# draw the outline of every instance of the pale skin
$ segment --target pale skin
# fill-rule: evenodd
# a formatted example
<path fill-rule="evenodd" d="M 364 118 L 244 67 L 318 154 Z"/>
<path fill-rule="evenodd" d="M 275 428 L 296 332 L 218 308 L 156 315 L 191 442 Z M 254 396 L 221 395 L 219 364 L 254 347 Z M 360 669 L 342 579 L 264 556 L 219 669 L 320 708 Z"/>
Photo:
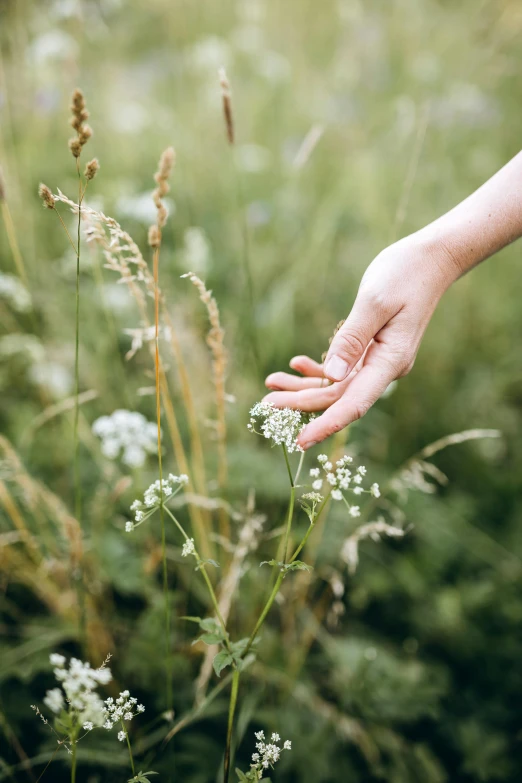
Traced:
<path fill-rule="evenodd" d="M 323 365 L 306 356 L 295 356 L 289 366 L 301 375 L 277 372 L 267 376 L 266 385 L 272 391 L 264 398 L 276 406 L 324 413 L 308 424 L 299 437 L 299 444 L 305 450 L 362 417 L 379 398 L 392 381 L 405 375 L 411 370 L 426 328 L 442 295 L 463 274 L 522 235 L 522 153 L 519 153 L 479 189 L 447 213 L 419 231 L 386 248 L 371 263 L 363 276 L 355 302 L 344 324 L 334 337 Z"/>

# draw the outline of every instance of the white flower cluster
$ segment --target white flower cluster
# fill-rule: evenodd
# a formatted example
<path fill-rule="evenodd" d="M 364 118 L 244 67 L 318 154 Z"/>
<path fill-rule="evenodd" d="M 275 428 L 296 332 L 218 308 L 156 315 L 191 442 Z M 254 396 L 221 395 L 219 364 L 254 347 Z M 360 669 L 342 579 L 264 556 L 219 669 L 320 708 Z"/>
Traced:
<path fill-rule="evenodd" d="M 125 527 L 126 532 L 131 532 L 138 526 L 152 515 L 161 504 L 166 502 L 169 498 L 173 497 L 180 491 L 183 486 L 187 485 L 189 480 L 187 474 L 182 474 L 178 476 L 169 473 L 168 477 L 160 482 L 159 479 L 152 483 L 144 493 L 143 501 L 137 499 L 132 503 L 131 508 L 135 516 L 135 522 L 127 521 Z"/>
<path fill-rule="evenodd" d="M 110 669 L 105 666 L 98 669 L 92 669 L 89 663 L 85 663 L 78 659 L 71 658 L 68 669 L 66 665 L 66 658 L 59 654 L 55 653 L 50 655 L 50 661 L 54 667 L 54 675 L 62 687 L 48 690 L 43 701 L 53 713 L 58 714 L 63 710 L 71 710 L 75 712 L 79 723 L 84 724 L 88 723 L 94 726 L 101 726 L 104 719 L 104 707 L 103 702 L 96 691 L 99 685 L 104 685 L 111 681 L 112 677 Z"/>
<path fill-rule="evenodd" d="M 16 312 L 23 313 L 30 311 L 32 305 L 31 300 L 31 296 L 25 287 L 17 277 L 7 274 L 0 273 L 0 299 L 4 299 Z"/>
<path fill-rule="evenodd" d="M 140 413 L 122 409 L 118 409 L 109 416 L 102 416 L 95 421 L 92 426 L 92 433 L 102 440 L 102 453 L 108 458 L 112 460 L 117 458 L 122 451 L 122 462 L 131 468 L 139 468 L 144 464 L 147 454 L 155 453 L 157 449 L 157 426 L 154 422 L 150 422 Z"/>
<path fill-rule="evenodd" d="M 350 505 L 343 493 L 350 491 L 355 495 L 370 494 L 375 498 L 381 497 L 378 483 L 373 483 L 369 489 L 364 489 L 362 485 L 363 479 L 367 472 L 366 467 L 362 465 L 353 471 L 347 466 L 353 464 L 353 458 L 347 455 L 336 461 L 335 468 L 326 455 L 322 454 L 317 457 L 320 467 L 310 469 L 310 475 L 314 480 L 312 484 L 312 490 L 319 492 L 322 488 L 325 480 L 331 487 L 331 498 L 337 501 L 344 500 L 349 507 L 349 514 L 355 518 L 360 516 L 360 507 L 356 505 Z M 323 478 L 321 474 L 321 468 L 324 474 Z"/>
<path fill-rule="evenodd" d="M 195 543 L 193 538 L 188 538 L 183 545 L 182 550 L 182 556 L 185 557 L 195 553 Z"/>
<path fill-rule="evenodd" d="M 302 411 L 286 408 L 277 408 L 267 402 L 257 402 L 250 411 L 250 421 L 247 426 L 249 430 L 272 440 L 275 445 L 284 445 L 289 453 L 302 450 L 297 443 L 297 438 L 305 425 Z M 256 428 L 258 418 L 262 420 L 260 433 Z"/>
<path fill-rule="evenodd" d="M 257 779 L 261 780 L 263 776 L 263 771 L 272 766 L 280 759 L 282 750 L 291 750 L 291 742 L 288 740 L 284 742 L 282 748 L 276 743 L 280 742 L 280 736 L 276 733 L 271 734 L 271 743 L 265 743 L 265 736 L 263 731 L 255 732 L 255 736 L 257 740 L 256 747 L 256 751 L 252 756 L 251 772 L 257 773 Z"/>
<path fill-rule="evenodd" d="M 138 704 L 136 697 L 131 697 L 128 690 L 124 690 L 119 694 L 118 698 L 114 699 L 110 697 L 105 700 L 104 714 L 105 720 L 102 727 L 110 731 L 118 721 L 122 726 L 124 721 L 130 721 L 139 714 L 144 712 L 145 708 L 142 704 Z M 118 732 L 118 740 L 123 741 L 126 737 L 126 731 L 123 730 Z"/>

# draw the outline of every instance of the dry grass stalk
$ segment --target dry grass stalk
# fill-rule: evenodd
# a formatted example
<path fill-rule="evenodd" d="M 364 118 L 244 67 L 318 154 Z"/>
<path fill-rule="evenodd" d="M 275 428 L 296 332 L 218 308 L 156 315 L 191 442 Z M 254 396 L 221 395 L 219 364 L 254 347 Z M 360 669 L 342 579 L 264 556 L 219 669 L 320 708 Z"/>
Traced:
<path fill-rule="evenodd" d="M 235 141 L 235 136 L 233 114 L 232 110 L 231 91 L 230 85 L 224 68 L 219 68 L 219 79 L 221 87 L 223 111 L 224 115 L 227 138 L 230 145 L 234 145 Z"/>
<path fill-rule="evenodd" d="M 26 272 L 22 256 L 17 239 L 15 229 L 7 199 L 7 190 L 2 168 L 0 166 L 0 206 L 8 240 L 12 255 L 14 260 L 18 275 L 28 289 L 29 287 L 28 278 Z"/>
<path fill-rule="evenodd" d="M 206 287 L 202 280 L 193 273 L 189 272 L 181 277 L 188 277 L 199 292 L 200 299 L 204 304 L 207 310 L 211 327 L 206 339 L 212 355 L 212 372 L 216 395 L 217 423 L 216 427 L 218 450 L 218 482 L 221 496 L 223 495 L 227 484 L 228 476 L 228 466 L 226 444 L 227 439 L 225 378 L 227 362 L 227 358 L 224 343 L 224 331 L 221 325 L 218 305 L 211 292 Z M 220 513 L 220 522 L 221 534 L 225 537 L 229 536 L 230 530 L 228 518 L 221 508 Z"/>
<path fill-rule="evenodd" d="M 98 211 L 83 205 L 81 214 L 87 223 L 86 234 L 87 240 L 99 246 L 105 260 L 105 267 L 118 274 L 137 304 L 142 324 L 146 329 L 154 328 L 148 316 L 147 298 L 139 284 L 143 284 L 148 295 L 153 299 L 155 291 L 154 279 L 137 245 L 129 234 L 123 230 L 117 221 Z M 199 494 L 206 494 L 206 483 L 203 450 L 195 407 L 188 374 L 176 332 L 160 287 L 158 291 L 163 318 L 179 375 L 182 397 L 187 414 L 190 436 L 193 471 L 186 470 L 194 486 Z M 67 204 L 73 213 L 77 213 L 79 206 L 59 191 L 55 196 L 56 200 Z M 180 454 L 179 443 L 175 450 L 176 458 L 181 469 L 187 464 L 186 458 Z"/>

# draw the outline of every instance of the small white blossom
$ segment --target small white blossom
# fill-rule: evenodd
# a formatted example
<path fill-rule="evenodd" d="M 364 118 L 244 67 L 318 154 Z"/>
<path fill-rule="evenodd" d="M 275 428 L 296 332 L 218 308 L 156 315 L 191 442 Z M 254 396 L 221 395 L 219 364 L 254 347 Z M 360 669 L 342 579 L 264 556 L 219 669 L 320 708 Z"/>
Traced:
<path fill-rule="evenodd" d="M 102 416 L 94 422 L 92 428 L 93 434 L 100 438 L 102 443 L 102 452 L 108 459 L 116 459 L 121 451 L 123 463 L 132 468 L 141 467 L 145 462 L 147 454 L 155 453 L 157 449 L 157 425 L 153 422 L 149 422 L 141 413 L 120 409 L 115 411 L 109 416 Z"/>
<path fill-rule="evenodd" d="M 187 556 L 195 553 L 195 548 L 194 539 L 192 538 L 188 538 L 183 545 L 182 552 L 182 556 L 185 557 Z"/>
<path fill-rule="evenodd" d="M 325 471 L 332 471 L 333 467 L 332 463 L 329 461 L 327 461 L 323 466 Z"/>
<path fill-rule="evenodd" d="M 362 482 L 362 477 L 360 474 L 356 474 L 353 478 L 354 483 L 359 484 L 363 483 Z"/>
<path fill-rule="evenodd" d="M 139 713 L 143 713 L 145 711 L 145 707 L 141 704 L 140 703 L 137 707 L 137 712 Z"/>
<path fill-rule="evenodd" d="M 280 735 L 275 732 L 271 735 L 271 743 L 265 743 L 265 736 L 263 731 L 255 732 L 255 736 L 258 741 L 256 744 L 256 751 L 252 755 L 251 771 L 250 776 L 253 772 L 256 780 L 262 780 L 263 776 L 263 771 L 269 768 L 273 768 L 275 764 L 280 758 L 282 750 L 291 750 L 291 741 L 285 741 L 282 748 L 276 743 L 280 743 Z"/>
<path fill-rule="evenodd" d="M 356 518 L 360 516 L 360 507 L 358 506 L 351 506 L 349 510 L 349 514 L 354 518 Z"/>
<path fill-rule="evenodd" d="M 331 496 L 334 500 L 338 501 L 342 500 L 343 496 L 341 490 L 337 489 L 333 489 L 331 492 Z"/>
<path fill-rule="evenodd" d="M 133 531 L 135 526 L 133 522 L 131 521 L 127 521 L 125 525 L 125 532 L 127 532 L 129 533 Z"/>
<path fill-rule="evenodd" d="M 355 486 L 353 489 L 353 494 L 357 495 L 361 495 L 364 491 L 362 487 L 360 486 Z"/>
<path fill-rule="evenodd" d="M 312 489 L 316 491 L 320 491 L 321 490 L 323 485 L 323 482 L 320 478 L 312 483 Z"/>
<path fill-rule="evenodd" d="M 366 466 L 360 465 L 357 469 L 359 473 L 363 476 L 365 476 L 367 472 Z"/>
<path fill-rule="evenodd" d="M 132 532 L 137 526 L 143 522 L 163 503 L 178 493 L 182 487 L 186 486 L 189 480 L 186 474 L 179 475 L 169 474 L 167 478 L 153 482 L 145 491 L 143 496 L 143 500 L 137 499 L 133 501 L 130 507 L 134 513 L 135 521 L 126 523 L 125 528 L 126 532 Z"/>
<path fill-rule="evenodd" d="M 287 750 L 291 750 L 291 742 L 290 740 L 286 740 L 283 745 L 283 749 Z"/>
<path fill-rule="evenodd" d="M 316 503 L 318 503 L 322 501 L 323 500 L 323 496 L 317 492 L 310 492 L 302 495 L 301 499 L 306 500 L 310 500 Z"/>
<path fill-rule="evenodd" d="M 271 737 L 271 741 L 275 743 L 280 741 L 280 735 L 277 733 L 272 733 Z"/>
<path fill-rule="evenodd" d="M 49 658 L 50 662 L 53 666 L 59 667 L 63 667 L 65 665 L 66 659 L 63 655 L 55 653 L 52 653 Z"/>
<path fill-rule="evenodd" d="M 322 454 L 318 456 L 317 459 L 319 463 L 326 463 L 328 459 L 326 455 L 324 454 Z"/>
<path fill-rule="evenodd" d="M 320 475 L 320 469 L 318 468 L 312 468 L 310 471 L 310 476 L 314 478 L 318 478 Z"/>
<path fill-rule="evenodd" d="M 372 495 L 376 498 L 379 498 L 381 494 L 380 491 L 379 485 L 377 483 L 373 483 L 371 486 L 370 491 Z"/>
<path fill-rule="evenodd" d="M 277 445 L 283 445 L 289 453 L 303 450 L 297 443 L 297 438 L 306 424 L 301 411 L 288 408 L 278 408 L 267 402 L 257 402 L 250 411 L 250 430 L 259 434 L 272 441 Z M 256 428 L 259 419 L 261 421 L 259 433 Z"/>
<path fill-rule="evenodd" d="M 335 474 L 331 473 L 327 473 L 326 478 L 327 482 L 333 486 L 335 486 L 337 482 L 337 478 L 336 478 Z"/>
<path fill-rule="evenodd" d="M 119 731 L 117 736 L 119 741 L 124 741 L 126 737 L 126 735 L 124 731 Z"/>
<path fill-rule="evenodd" d="M 87 731 L 91 731 L 94 727 L 93 723 L 89 721 L 88 721 L 83 724 L 83 729 Z"/>
<path fill-rule="evenodd" d="M 61 712 L 64 707 L 64 699 L 62 690 L 59 688 L 53 688 L 55 689 L 48 690 L 45 697 L 44 696 L 43 702 L 53 713 L 58 714 Z"/>

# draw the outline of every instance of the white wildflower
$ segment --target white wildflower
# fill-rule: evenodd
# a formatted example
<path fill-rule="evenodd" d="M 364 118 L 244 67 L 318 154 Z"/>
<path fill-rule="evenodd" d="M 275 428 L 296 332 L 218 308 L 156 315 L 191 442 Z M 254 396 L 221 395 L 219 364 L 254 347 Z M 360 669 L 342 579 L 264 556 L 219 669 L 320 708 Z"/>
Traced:
<path fill-rule="evenodd" d="M 288 408 L 277 408 L 267 402 L 257 402 L 250 411 L 250 430 L 262 435 L 266 438 L 272 440 L 274 444 L 284 446 L 289 453 L 296 451 L 303 451 L 297 443 L 297 438 L 307 422 L 301 411 Z M 257 419 L 261 420 L 261 432 L 256 431 Z"/>
<path fill-rule="evenodd" d="M 135 526 L 133 522 L 131 521 L 127 521 L 125 524 L 125 532 L 129 532 L 129 533 L 133 531 Z M 142 512 L 137 512 L 140 513 Z"/>
<path fill-rule="evenodd" d="M 353 488 L 353 494 L 358 495 L 364 494 L 363 493 L 364 491 L 362 487 L 358 485 Z"/>
<path fill-rule="evenodd" d="M 119 731 L 117 736 L 119 741 L 124 741 L 126 737 L 126 735 L 124 731 Z"/>
<path fill-rule="evenodd" d="M 359 473 L 363 476 L 365 476 L 367 472 L 366 466 L 360 465 L 357 469 Z"/>
<path fill-rule="evenodd" d="M 335 474 L 331 473 L 327 473 L 326 478 L 327 482 L 333 486 L 335 486 L 337 482 L 337 478 L 336 478 Z"/>
<path fill-rule="evenodd" d="M 283 743 L 282 749 L 278 744 L 280 741 L 280 735 L 275 732 L 271 735 L 271 743 L 265 743 L 265 736 L 263 731 L 255 732 L 255 736 L 257 740 L 256 747 L 256 751 L 252 755 L 251 771 L 249 774 L 255 773 L 255 779 L 260 780 L 263 778 L 263 771 L 269 768 L 273 768 L 275 764 L 280 758 L 282 750 L 291 750 L 291 742 L 287 740 Z"/>
<path fill-rule="evenodd" d="M 312 483 L 312 489 L 316 491 L 320 491 L 321 490 L 323 485 L 323 482 L 320 478 Z"/>
<path fill-rule="evenodd" d="M 149 421 L 140 413 L 122 409 L 118 409 L 109 416 L 102 416 L 95 421 L 92 426 L 93 434 L 100 438 L 102 442 L 102 452 L 108 459 L 116 459 L 121 453 L 123 463 L 132 468 L 141 467 L 145 462 L 147 454 L 155 453 L 157 449 L 157 425 Z"/>
<path fill-rule="evenodd" d="M 127 522 L 125 528 L 126 532 L 132 532 L 132 530 L 151 516 L 161 504 L 166 502 L 170 498 L 175 496 L 189 481 L 188 477 L 185 473 L 178 476 L 170 473 L 161 483 L 159 479 L 152 483 L 145 491 L 142 500 L 137 499 L 133 501 L 130 507 L 134 514 L 135 519 L 134 523 Z M 132 523 L 133 527 L 129 527 Z"/>
<path fill-rule="evenodd" d="M 87 731 L 89 731 L 93 730 L 94 726 L 92 722 L 88 721 L 86 721 L 83 725 L 83 729 Z"/>
<path fill-rule="evenodd" d="M 335 500 L 338 501 L 342 500 L 343 496 L 341 490 L 337 489 L 333 489 L 331 493 L 331 497 Z"/>
<path fill-rule="evenodd" d="M 330 461 L 326 461 L 328 462 L 324 463 L 324 470 L 329 472 L 332 471 L 333 467 L 332 463 Z"/>
<path fill-rule="evenodd" d="M 48 690 L 45 697 L 44 696 L 43 702 L 53 713 L 58 714 L 61 712 L 65 704 L 62 690 L 59 688 L 53 688 L 55 689 Z"/>
<path fill-rule="evenodd" d="M 73 714 L 79 725 L 89 724 L 93 726 L 102 726 L 104 719 L 104 705 L 97 691 L 98 686 L 109 682 L 112 678 L 110 669 L 105 666 L 98 669 L 92 669 L 90 664 L 72 657 L 67 668 L 64 656 L 54 653 L 50 657 L 50 662 L 55 666 L 54 675 L 61 685 L 61 689 L 57 687 L 47 692 L 44 702 L 52 711 L 58 714 L 63 710 L 68 710 Z"/>
<path fill-rule="evenodd" d="M 185 557 L 195 553 L 195 548 L 194 539 L 192 538 L 188 538 L 183 545 L 182 550 L 182 556 Z"/>
<path fill-rule="evenodd" d="M 59 667 L 63 667 L 65 664 L 66 660 L 65 656 L 56 653 L 52 653 L 49 657 L 50 663 L 54 666 Z"/>
<path fill-rule="evenodd" d="M 326 463 L 328 459 L 326 455 L 322 454 L 318 456 L 317 459 L 319 463 Z"/>
<path fill-rule="evenodd" d="M 0 273 L 0 298 L 6 301 L 16 312 L 25 313 L 31 310 L 32 303 L 30 294 L 25 287 L 17 277 L 8 274 Z"/>
<path fill-rule="evenodd" d="M 310 471 L 310 476 L 313 478 L 318 478 L 320 475 L 320 469 L 318 468 L 312 468 Z"/>
<path fill-rule="evenodd" d="M 379 498 L 381 494 L 379 486 L 376 482 L 371 485 L 370 491 L 373 497 L 378 498 Z"/>
<path fill-rule="evenodd" d="M 349 510 L 349 513 L 351 517 L 356 518 L 360 516 L 360 507 L 358 506 L 351 506 Z"/>
<path fill-rule="evenodd" d="M 323 496 L 317 492 L 310 492 L 302 495 L 302 499 L 310 500 L 316 503 L 318 503 L 322 501 L 323 500 Z"/>

